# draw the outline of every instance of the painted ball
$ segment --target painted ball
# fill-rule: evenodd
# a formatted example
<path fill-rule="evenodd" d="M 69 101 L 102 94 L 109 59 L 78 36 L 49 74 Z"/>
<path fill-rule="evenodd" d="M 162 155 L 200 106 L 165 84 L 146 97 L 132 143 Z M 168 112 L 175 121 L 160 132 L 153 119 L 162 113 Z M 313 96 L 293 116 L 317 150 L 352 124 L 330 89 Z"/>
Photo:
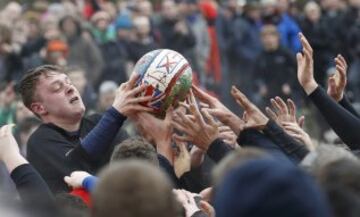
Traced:
<path fill-rule="evenodd" d="M 146 84 L 147 86 L 146 90 L 142 93 L 142 96 L 153 96 L 152 100 L 142 104 L 153 109 L 156 116 L 164 118 L 168 107 L 172 106 L 176 107 L 180 101 L 184 101 L 191 88 L 192 82 L 192 70 L 187 60 L 179 53 L 175 51 L 167 49 L 159 49 L 147 53 L 139 59 L 134 68 L 134 73 L 138 73 L 140 75 L 136 85 Z"/>

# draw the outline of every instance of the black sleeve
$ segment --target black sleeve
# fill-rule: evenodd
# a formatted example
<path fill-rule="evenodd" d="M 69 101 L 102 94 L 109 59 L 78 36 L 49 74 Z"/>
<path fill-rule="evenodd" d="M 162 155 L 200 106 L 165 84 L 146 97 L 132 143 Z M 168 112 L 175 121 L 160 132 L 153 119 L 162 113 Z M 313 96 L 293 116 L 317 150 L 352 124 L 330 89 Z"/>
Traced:
<path fill-rule="evenodd" d="M 269 153 L 273 156 L 279 159 L 284 160 L 284 162 L 293 162 L 293 159 L 288 155 L 276 144 L 266 135 L 262 133 L 255 129 L 246 129 L 241 132 L 237 140 L 238 144 L 244 147 L 253 147 L 261 149 Z"/>
<path fill-rule="evenodd" d="M 309 97 L 319 110 L 329 124 L 336 133 L 342 140 L 346 145 L 348 145 L 351 150 L 359 149 L 360 139 L 360 133 L 356 130 L 360 130 L 360 120 L 355 116 L 347 110 L 334 101 L 331 97 L 329 97 L 323 89 L 319 86 L 314 92 L 309 95 Z"/>
<path fill-rule="evenodd" d="M 32 209 L 36 209 L 36 211 L 47 210 L 51 210 L 56 208 L 55 201 L 53 196 L 50 190 L 45 182 L 34 168 L 29 164 L 24 164 L 19 166 L 12 171 L 10 175 L 12 179 L 15 184 L 22 201 L 26 207 L 31 207 Z"/>
<path fill-rule="evenodd" d="M 223 159 L 228 153 L 232 151 L 232 148 L 222 140 L 218 138 L 219 139 L 215 139 L 210 145 L 208 150 L 207 151 L 207 155 L 213 160 L 217 163 Z"/>
<path fill-rule="evenodd" d="M 305 156 L 309 153 L 309 151 L 304 144 L 302 144 L 297 141 L 289 135 L 278 125 L 274 121 L 270 120 L 267 124 L 264 130 L 264 133 L 277 145 L 284 151 L 286 155 L 288 155 L 290 159 L 297 163 L 301 162 Z"/>
<path fill-rule="evenodd" d="M 360 118 L 359 114 L 357 112 L 351 104 L 346 96 L 344 95 L 341 101 L 339 101 L 339 104 L 348 111 L 355 116 L 359 118 Z"/>

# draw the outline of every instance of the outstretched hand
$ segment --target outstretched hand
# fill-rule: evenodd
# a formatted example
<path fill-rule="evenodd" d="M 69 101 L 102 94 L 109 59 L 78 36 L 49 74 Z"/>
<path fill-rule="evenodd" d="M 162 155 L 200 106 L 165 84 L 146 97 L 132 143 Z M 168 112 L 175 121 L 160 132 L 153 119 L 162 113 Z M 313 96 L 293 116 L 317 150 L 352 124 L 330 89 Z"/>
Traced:
<path fill-rule="evenodd" d="M 174 170 L 177 177 L 179 178 L 185 173 L 191 170 L 191 159 L 189 151 L 187 149 L 186 144 L 187 143 L 176 140 L 175 141 L 177 148 L 176 147 L 177 150 L 175 154 L 174 155 Z"/>
<path fill-rule="evenodd" d="M 298 141 L 304 144 L 310 151 L 314 151 L 315 150 L 315 146 L 312 141 L 310 137 L 298 124 L 291 122 L 284 122 L 283 125 L 285 132 L 291 136 Z"/>
<path fill-rule="evenodd" d="M 254 104 L 250 102 L 246 96 L 239 90 L 234 86 L 233 85 L 231 92 L 232 95 L 236 101 L 244 110 L 243 117 L 243 121 L 245 122 L 244 127 L 244 129 L 254 128 L 255 129 L 262 130 L 266 125 L 269 120 L 266 115 L 261 112 Z"/>
<path fill-rule="evenodd" d="M 308 95 L 310 95 L 318 86 L 318 85 L 314 78 L 313 56 L 313 50 L 309 43 L 305 37 L 302 33 L 299 33 L 299 37 L 303 48 L 302 53 L 298 52 L 296 56 L 297 60 L 297 74 L 298 80 L 300 84 Z"/>
<path fill-rule="evenodd" d="M 139 96 L 146 88 L 147 86 L 143 84 L 137 87 L 135 87 L 137 79 L 139 78 L 139 74 L 133 74 L 128 81 L 120 85 L 121 86 L 117 89 L 115 98 L 113 103 L 112 106 L 122 114 L 126 116 L 132 115 L 137 112 L 145 111 L 150 112 L 154 110 L 143 105 L 139 104 L 142 103 L 150 101 L 153 97 L 151 96 Z"/>
<path fill-rule="evenodd" d="M 185 142 L 190 142 L 195 145 L 202 150 L 206 152 L 209 146 L 215 139 L 219 137 L 219 132 L 218 127 L 213 117 L 204 109 L 200 111 L 196 103 L 196 100 L 191 90 L 188 99 L 189 104 L 184 106 L 190 111 L 191 116 L 187 115 L 182 112 L 176 112 L 176 115 L 174 117 L 173 124 L 174 128 L 183 133 L 183 135 L 174 134 L 174 139 Z"/>
<path fill-rule="evenodd" d="M 296 113 L 296 106 L 294 102 L 290 99 L 287 100 L 286 104 L 281 98 L 277 96 L 273 99 L 270 100 L 272 105 L 273 109 L 266 107 L 266 112 L 270 118 L 274 120 L 279 126 L 283 126 L 284 123 L 287 122 L 298 124 L 302 128 L 304 123 L 305 118 L 306 117 L 302 116 L 298 119 L 297 120 Z"/>
<path fill-rule="evenodd" d="M 336 70 L 335 74 L 330 76 L 328 79 L 328 87 L 327 91 L 328 95 L 338 102 L 342 100 L 344 94 L 344 90 L 346 86 L 347 80 L 347 74 L 346 76 L 348 66 L 343 56 L 339 54 L 335 59 L 336 69 Z"/>
<path fill-rule="evenodd" d="M 219 100 L 203 91 L 199 88 L 193 85 L 192 90 L 194 91 L 194 95 L 203 103 L 207 104 L 210 108 L 206 108 L 209 114 L 210 114 L 215 117 L 221 122 L 225 125 L 229 126 L 235 133 L 236 135 L 240 135 L 239 134 L 242 129 L 243 125 L 243 121 L 239 117 L 229 110 L 226 106 L 222 104 Z"/>

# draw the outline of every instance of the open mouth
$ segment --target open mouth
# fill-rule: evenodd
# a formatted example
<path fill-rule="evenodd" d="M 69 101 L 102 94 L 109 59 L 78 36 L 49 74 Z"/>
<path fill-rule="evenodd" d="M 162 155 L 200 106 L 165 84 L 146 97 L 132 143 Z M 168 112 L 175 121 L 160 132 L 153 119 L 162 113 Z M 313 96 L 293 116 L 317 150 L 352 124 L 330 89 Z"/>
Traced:
<path fill-rule="evenodd" d="M 79 99 L 80 98 L 76 96 L 76 97 L 71 98 L 70 102 L 71 104 L 77 102 Z"/>

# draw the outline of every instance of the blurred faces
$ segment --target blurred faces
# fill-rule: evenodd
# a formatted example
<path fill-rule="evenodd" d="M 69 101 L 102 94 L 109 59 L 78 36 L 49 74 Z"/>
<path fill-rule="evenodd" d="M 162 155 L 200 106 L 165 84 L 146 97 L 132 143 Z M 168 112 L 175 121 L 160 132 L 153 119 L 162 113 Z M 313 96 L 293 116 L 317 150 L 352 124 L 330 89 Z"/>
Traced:
<path fill-rule="evenodd" d="M 162 13 L 163 17 L 169 20 L 176 20 L 176 19 L 178 15 L 178 8 L 177 6 L 173 0 L 164 0 L 162 4 Z"/>
<path fill-rule="evenodd" d="M 134 18 L 133 23 L 138 36 L 143 37 L 148 36 L 150 32 L 150 22 L 148 17 L 143 16 L 139 16 L 139 17 Z"/>
<path fill-rule="evenodd" d="M 321 15 L 321 11 L 320 7 L 317 3 L 313 2 L 308 2 L 305 6 L 304 10 L 305 14 L 305 15 L 308 19 L 314 23 L 317 23 L 315 22 L 319 21 Z"/>
<path fill-rule="evenodd" d="M 77 34 L 77 28 L 76 24 L 74 20 L 71 19 L 73 18 L 68 18 L 64 20 L 62 28 L 63 28 L 63 33 L 64 33 L 66 37 L 71 37 Z"/>
<path fill-rule="evenodd" d="M 34 114 L 25 106 L 21 100 L 20 100 L 16 102 L 16 122 L 19 123 L 23 121 L 25 119 L 30 117 L 34 117 Z"/>
<path fill-rule="evenodd" d="M 275 26 L 271 25 L 267 25 L 265 26 L 264 26 L 262 31 L 261 32 L 261 38 L 263 46 L 266 51 L 273 51 L 279 48 L 279 35 Z"/>

